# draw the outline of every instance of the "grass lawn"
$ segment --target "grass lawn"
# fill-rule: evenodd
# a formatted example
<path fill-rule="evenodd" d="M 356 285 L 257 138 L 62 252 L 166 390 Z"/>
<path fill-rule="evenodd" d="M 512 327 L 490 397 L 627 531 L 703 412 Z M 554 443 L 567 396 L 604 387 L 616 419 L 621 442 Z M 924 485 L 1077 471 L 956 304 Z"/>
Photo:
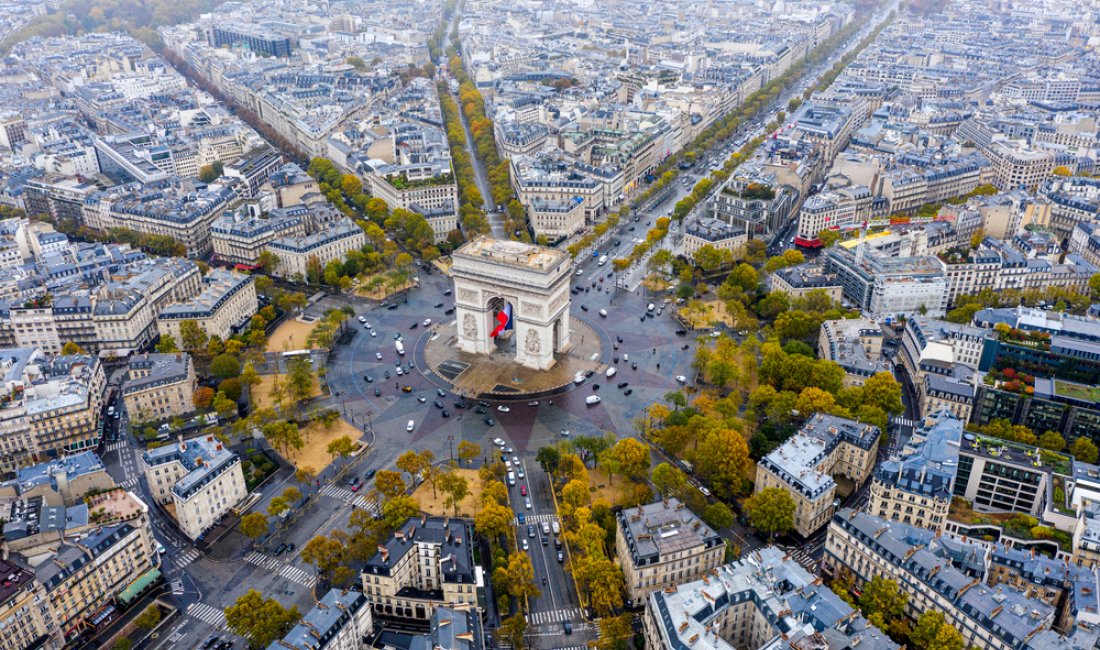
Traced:
<path fill-rule="evenodd" d="M 360 279 L 361 284 L 357 290 L 357 294 L 364 297 L 375 300 L 382 300 L 393 294 L 412 287 L 416 283 L 412 280 L 416 273 L 410 273 L 409 279 L 402 285 L 392 289 L 385 274 L 376 274 L 368 276 L 362 276 Z M 374 290 L 367 290 L 370 280 L 374 277 L 382 277 L 383 282 L 377 286 Z"/>
<path fill-rule="evenodd" d="M 433 515 L 455 515 L 454 509 L 445 507 L 446 495 L 437 488 L 435 497 L 433 498 L 431 485 L 426 482 L 417 487 L 413 495 L 419 504 L 421 510 Z M 482 486 L 478 471 L 470 469 L 455 469 L 454 471 L 466 479 L 470 493 L 461 503 L 457 513 L 462 516 L 473 517 L 480 502 L 480 497 Z"/>
<path fill-rule="evenodd" d="M 253 387 L 250 394 L 253 401 L 253 405 L 257 408 L 262 408 L 275 407 L 271 397 L 272 387 L 277 376 L 285 388 L 286 375 L 279 375 L 260 375 L 260 383 Z M 313 397 L 321 395 L 320 383 L 317 382 L 311 397 Z"/>
<path fill-rule="evenodd" d="M 285 320 L 272 334 L 267 341 L 266 352 L 279 352 L 304 349 L 306 345 L 306 341 L 310 332 L 317 323 L 307 323 L 294 319 Z"/>
<path fill-rule="evenodd" d="M 1070 382 L 1055 380 L 1055 393 L 1058 395 L 1075 399 L 1095 403 L 1100 401 L 1100 387 L 1083 385 Z"/>
<path fill-rule="evenodd" d="M 333 457 L 327 452 L 328 443 L 345 435 L 357 442 L 363 433 L 341 418 L 335 421 L 332 427 L 326 430 L 320 422 L 312 422 L 301 431 L 306 445 L 300 450 L 290 449 L 288 460 L 297 467 L 309 467 L 318 472 L 333 462 Z"/>
<path fill-rule="evenodd" d="M 599 467 L 588 469 L 589 485 L 595 490 L 591 490 L 591 500 L 603 499 L 613 505 L 620 502 L 621 498 L 621 490 L 622 486 L 630 482 L 626 477 L 618 476 L 614 477 L 614 483 L 611 482 L 607 473 Z"/>

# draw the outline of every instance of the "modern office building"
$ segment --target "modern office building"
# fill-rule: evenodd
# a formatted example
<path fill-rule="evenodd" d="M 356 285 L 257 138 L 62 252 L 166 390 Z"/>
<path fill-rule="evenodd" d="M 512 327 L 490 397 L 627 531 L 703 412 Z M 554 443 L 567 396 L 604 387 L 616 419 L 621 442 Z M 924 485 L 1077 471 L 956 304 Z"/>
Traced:
<path fill-rule="evenodd" d="M 616 550 L 624 571 L 628 599 L 634 603 L 641 603 L 650 592 L 700 578 L 724 561 L 725 543 L 719 535 L 675 498 L 669 499 L 622 510 L 617 514 Z"/>
<path fill-rule="evenodd" d="M 811 416 L 797 433 L 762 459 L 757 466 L 755 492 L 771 488 L 781 488 L 791 495 L 797 506 L 794 515 L 794 531 L 807 538 L 826 524 L 834 511 L 837 488 L 835 477 L 842 477 L 846 483 L 846 493 L 863 483 L 869 476 L 877 455 L 881 430 L 876 426 L 821 413 Z"/>
<path fill-rule="evenodd" d="M 233 23 L 214 26 L 207 32 L 207 42 L 214 47 L 242 47 L 262 56 L 283 57 L 289 57 L 292 51 L 292 45 L 290 40 L 287 36 L 266 30 L 259 26 L 249 24 Z"/>

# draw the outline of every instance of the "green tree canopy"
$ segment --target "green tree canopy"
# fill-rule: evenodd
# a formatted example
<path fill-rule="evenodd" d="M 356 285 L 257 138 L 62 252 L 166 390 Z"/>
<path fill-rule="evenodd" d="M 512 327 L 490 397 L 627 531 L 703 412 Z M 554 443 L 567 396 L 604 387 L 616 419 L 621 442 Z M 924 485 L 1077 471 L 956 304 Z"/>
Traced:
<path fill-rule="evenodd" d="M 770 535 L 777 535 L 786 533 L 794 527 L 794 515 L 796 508 L 796 504 L 786 490 L 779 488 L 767 488 L 752 495 L 743 502 L 744 509 L 753 527 Z"/>

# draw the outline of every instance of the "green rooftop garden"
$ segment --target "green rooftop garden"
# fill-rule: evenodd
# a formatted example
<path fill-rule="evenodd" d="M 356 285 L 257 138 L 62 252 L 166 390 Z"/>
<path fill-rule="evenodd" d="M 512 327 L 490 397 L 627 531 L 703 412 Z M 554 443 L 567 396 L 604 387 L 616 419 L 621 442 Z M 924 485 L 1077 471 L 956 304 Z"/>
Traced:
<path fill-rule="evenodd" d="M 446 185 L 454 183 L 454 178 L 452 174 L 444 174 L 414 181 L 410 181 L 404 173 L 385 177 L 387 180 L 396 190 L 403 190 L 442 185 Z"/>
<path fill-rule="evenodd" d="M 1054 391 L 1056 395 L 1093 403 L 1100 403 L 1100 387 L 1096 386 L 1090 386 L 1059 380 L 1054 380 Z"/>
<path fill-rule="evenodd" d="M 749 183 L 742 189 L 737 191 L 734 187 L 727 186 L 723 191 L 727 194 L 748 200 L 765 200 L 769 201 L 774 199 L 776 195 L 775 190 L 770 186 L 759 183 Z"/>

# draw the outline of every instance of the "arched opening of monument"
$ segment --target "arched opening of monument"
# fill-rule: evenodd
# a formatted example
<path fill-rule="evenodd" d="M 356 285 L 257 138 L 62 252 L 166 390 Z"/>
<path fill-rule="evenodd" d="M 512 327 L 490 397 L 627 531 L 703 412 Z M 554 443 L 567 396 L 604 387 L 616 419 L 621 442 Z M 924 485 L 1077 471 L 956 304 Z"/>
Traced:
<path fill-rule="evenodd" d="M 516 349 L 515 336 L 515 314 L 513 305 L 498 296 L 490 299 L 488 306 L 492 317 L 490 335 L 491 344 L 494 351 L 514 357 Z"/>
<path fill-rule="evenodd" d="M 562 323 L 562 319 L 558 318 L 553 322 L 552 337 L 553 346 L 552 353 L 557 355 L 561 350 Z"/>

